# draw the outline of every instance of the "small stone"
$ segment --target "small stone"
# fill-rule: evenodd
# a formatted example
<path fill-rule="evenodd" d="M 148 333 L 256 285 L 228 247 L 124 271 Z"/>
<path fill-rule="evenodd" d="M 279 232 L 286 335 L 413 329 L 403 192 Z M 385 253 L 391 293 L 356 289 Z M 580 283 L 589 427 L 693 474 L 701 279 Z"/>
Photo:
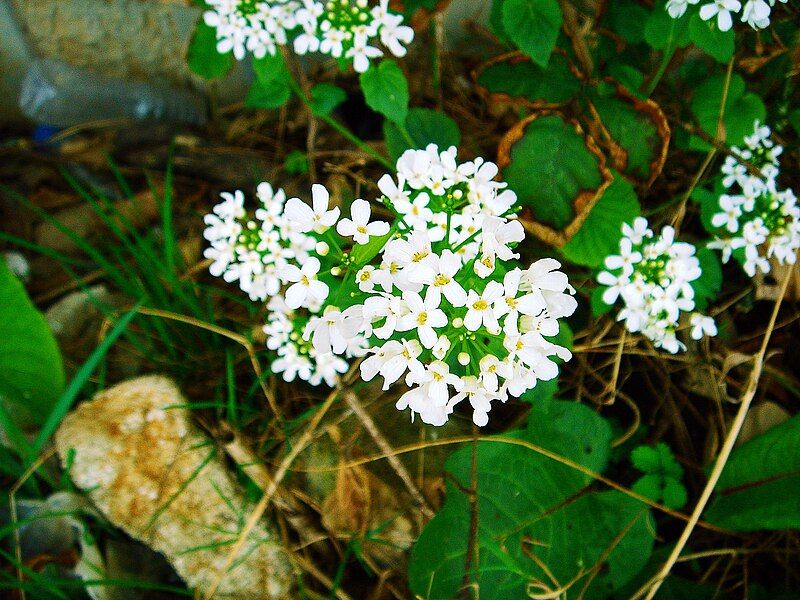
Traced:
<path fill-rule="evenodd" d="M 92 400 L 83 403 L 65 418 L 55 437 L 56 447 L 64 465 L 71 459 L 69 475 L 109 520 L 128 534 L 163 554 L 189 586 L 203 594 L 214 583 L 218 567 L 223 565 L 252 509 L 225 465 L 217 447 L 192 423 L 186 400 L 172 381 L 161 376 L 149 376 L 127 381 L 100 393 Z M 216 598 L 269 599 L 286 597 L 291 586 L 292 574 L 289 558 L 273 528 L 263 521 L 253 528 L 229 572 L 223 577 Z"/>

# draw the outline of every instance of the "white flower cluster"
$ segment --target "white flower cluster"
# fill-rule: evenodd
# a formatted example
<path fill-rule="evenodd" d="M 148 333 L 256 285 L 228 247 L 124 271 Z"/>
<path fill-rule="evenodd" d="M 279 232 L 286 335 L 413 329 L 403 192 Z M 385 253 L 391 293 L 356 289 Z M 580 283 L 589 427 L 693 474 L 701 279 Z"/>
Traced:
<path fill-rule="evenodd" d="M 569 360 L 570 351 L 545 338 L 559 334 L 559 319 L 573 313 L 577 305 L 566 275 L 556 270 L 561 264 L 552 259 L 541 259 L 526 269 L 517 268 L 512 261 L 520 256 L 511 248 L 525 237 L 520 222 L 504 218 L 517 198 L 500 183 L 491 180 L 497 174 L 497 165 L 481 160 L 457 164 L 455 147 L 440 153 L 434 144 L 424 150 L 409 150 L 397 161 L 397 181 L 387 174 L 378 181 L 385 204 L 398 214 L 394 234 L 382 249 L 379 265 L 359 265 L 354 277 L 358 292 L 352 295 L 361 300 L 342 311 L 332 307 L 320 320 L 310 324 L 306 333 L 319 353 L 343 347 L 351 335 L 359 334 L 371 340 L 370 356 L 360 366 L 364 381 L 382 375 L 384 390 L 404 376 L 409 389 L 397 402 L 398 410 L 409 408 L 427 424 L 444 425 L 456 405 L 465 399 L 472 405 L 474 423 L 485 426 L 492 401 L 520 395 L 535 386 L 538 380 L 551 380 L 559 373 L 554 357 Z M 353 235 L 356 246 L 364 243 L 349 225 L 342 235 Z M 373 224 L 362 219 L 355 230 L 367 233 Z M 344 265 L 356 255 L 345 257 Z"/>
<path fill-rule="evenodd" d="M 741 262 L 746 273 L 752 277 L 759 271 L 765 273 L 771 270 L 769 259 L 773 257 L 781 264 L 794 264 L 800 244 L 800 208 L 797 204 L 797 198 L 791 189 L 778 190 L 779 160 L 782 148 L 770 139 L 770 128 L 756 121 L 753 135 L 745 137 L 745 148 L 732 147 L 733 156 L 728 156 L 722 167 L 722 183 L 725 188 L 740 193 L 719 195 L 719 211 L 710 218 L 715 240 L 707 244 L 709 248 L 722 250 L 722 262 L 728 262 L 733 254 Z M 760 171 L 760 176 L 751 174 L 744 164 L 740 163 L 736 156 L 749 162 Z"/>
<path fill-rule="evenodd" d="M 722 31 L 729 31 L 733 24 L 732 13 L 737 13 L 741 10 L 740 18 L 743 23 L 747 23 L 754 29 L 763 29 L 769 26 L 771 11 L 777 0 L 746 0 L 744 5 L 738 0 L 714 0 L 701 6 L 699 12 L 700 18 L 706 21 L 716 18 L 718 28 Z M 667 0 L 666 9 L 671 17 L 677 19 L 684 15 L 689 5 L 697 5 L 701 0 Z M 784 4 L 788 0 L 779 0 Z"/>
<path fill-rule="evenodd" d="M 231 52 L 241 61 L 249 50 L 257 58 L 262 58 L 267 54 L 275 55 L 278 45 L 286 45 L 291 38 L 295 52 L 301 55 L 311 52 L 320 52 L 334 58 L 352 61 L 355 70 L 360 73 L 368 70 L 371 60 L 384 54 L 374 43 L 378 39 L 394 56 L 401 57 L 406 55 L 406 47 L 414 38 L 414 30 L 403 24 L 403 17 L 389 10 L 388 0 L 380 0 L 379 4 L 370 7 L 367 0 L 329 0 L 325 2 L 310 0 L 272 0 L 268 2 L 256 0 L 206 0 L 210 8 L 204 14 L 204 22 L 217 30 L 217 51 L 221 53 Z"/>
<path fill-rule="evenodd" d="M 205 11 L 203 16 L 205 24 L 216 29 L 217 37 L 217 51 L 223 55 L 232 51 L 237 60 L 243 60 L 248 50 L 257 58 L 263 58 L 266 54 L 275 55 L 277 46 L 287 44 L 289 33 L 298 26 L 296 14 L 302 9 L 302 3 L 297 0 L 271 0 L 267 2 L 255 0 L 206 0 L 209 9 Z"/>
<path fill-rule="evenodd" d="M 319 353 L 301 338 L 307 320 L 321 310 L 329 294 L 329 285 L 317 278 L 321 267 L 320 260 L 311 253 L 325 249 L 325 243 L 317 240 L 311 232 L 322 231 L 339 217 L 339 209 L 328 210 L 328 193 L 323 186 L 316 185 L 312 187 L 315 215 L 313 227 L 297 226 L 298 221 L 288 217 L 309 207 L 297 198 L 286 200 L 283 190 L 274 191 L 270 183 L 261 183 L 256 190 L 260 204 L 253 219 L 248 218 L 242 192 L 222 193 L 223 202 L 215 206 L 212 213 L 205 216 L 206 227 L 204 235 L 211 245 L 204 252 L 205 257 L 211 259 L 210 273 L 231 282 L 238 281 L 240 288 L 254 300 L 269 300 L 267 323 L 264 328 L 268 348 L 277 352 L 278 357 L 271 365 L 273 372 L 281 373 L 287 382 L 299 377 L 316 386 L 323 381 L 330 386 L 335 385 L 339 375 L 348 369 L 348 362 L 330 353 Z M 349 358 L 363 353 L 364 340 L 355 336 L 343 351 Z"/>
<path fill-rule="evenodd" d="M 424 423 L 445 424 L 457 403 L 469 401 L 475 424 L 486 425 L 492 401 L 518 396 L 558 374 L 557 360 L 568 360 L 572 353 L 551 339 L 560 333 L 559 319 L 571 315 L 577 307 L 573 289 L 554 259 L 541 259 L 523 269 L 513 248 L 525 238 L 522 226 L 511 214 L 517 196 L 494 179 L 499 169 L 483 159 L 458 164 L 454 147 L 442 151 L 432 144 L 424 150 L 407 150 L 397 162 L 397 178 L 385 174 L 378 182 L 382 203 L 395 217 L 392 223 L 373 219 L 369 201 L 354 199 L 345 218 L 338 207 L 329 208 L 329 196 L 323 185 L 312 186 L 312 206 L 263 184 L 257 193 L 262 204 L 251 221 L 246 218 L 242 193 L 228 194 L 206 219 L 212 273 L 237 282 L 256 300 L 268 299 L 267 347 L 279 354 L 271 367 L 288 381 L 298 378 L 331 386 L 348 367 L 348 358 L 370 354 L 361 364 L 361 376 L 368 381 L 381 374 L 384 390 L 402 378 L 410 389 L 400 397 L 396 407 L 420 414 Z"/>
<path fill-rule="evenodd" d="M 618 320 L 624 321 L 627 330 L 634 333 L 640 332 L 658 347 L 672 353 L 685 349 L 685 345 L 677 339 L 676 332 L 682 312 L 692 311 L 695 307 L 695 293 L 691 283 L 699 279 L 702 273 L 699 261 L 695 255 L 695 247 L 688 243 L 675 241 L 673 227 L 665 226 L 660 235 L 656 237 L 645 218 L 638 216 L 631 225 L 623 224 L 619 255 L 608 256 L 605 260 L 606 271 L 598 273 L 598 282 L 607 287 L 602 295 L 603 302 L 611 306 L 620 298 L 625 306 L 618 313 Z M 695 313 L 690 318 L 692 339 L 700 339 L 705 335 L 716 336 L 717 330 L 712 318 Z"/>

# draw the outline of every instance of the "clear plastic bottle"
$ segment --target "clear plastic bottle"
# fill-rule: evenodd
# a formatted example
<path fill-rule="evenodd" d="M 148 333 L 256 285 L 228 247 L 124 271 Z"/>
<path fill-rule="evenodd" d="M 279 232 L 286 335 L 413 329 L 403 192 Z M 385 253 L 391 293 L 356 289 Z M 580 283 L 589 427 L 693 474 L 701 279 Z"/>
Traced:
<path fill-rule="evenodd" d="M 20 93 L 19 106 L 24 115 L 38 123 L 59 127 L 69 127 L 77 124 L 100 119 L 129 118 L 140 120 L 155 120 L 201 124 L 206 122 L 207 108 L 205 99 L 199 94 L 177 89 L 170 86 L 131 81 L 105 76 L 52 59 L 44 59 L 33 62 L 24 79 Z"/>

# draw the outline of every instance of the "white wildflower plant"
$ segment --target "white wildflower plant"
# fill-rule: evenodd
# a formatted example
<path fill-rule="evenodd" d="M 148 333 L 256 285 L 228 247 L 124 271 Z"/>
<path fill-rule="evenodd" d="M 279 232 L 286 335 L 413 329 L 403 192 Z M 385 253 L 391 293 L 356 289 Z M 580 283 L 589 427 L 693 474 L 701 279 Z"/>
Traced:
<path fill-rule="evenodd" d="M 384 53 L 379 44 L 395 57 L 403 57 L 414 37 L 414 30 L 403 23 L 403 16 L 389 10 L 388 0 L 381 0 L 372 6 L 368 0 L 329 0 L 325 2 L 310 0 L 206 0 L 208 8 L 204 14 L 204 22 L 217 30 L 217 51 L 224 54 L 230 52 L 240 61 L 250 52 L 257 58 L 276 54 L 279 46 L 290 45 L 298 56 L 316 52 L 328 55 L 344 64 L 352 63 L 355 70 L 361 74 L 369 69 L 371 60 L 381 57 Z"/>
<path fill-rule="evenodd" d="M 556 260 L 547 258 L 522 266 L 515 248 L 526 236 L 513 211 L 517 196 L 496 180 L 497 166 L 482 159 L 458 163 L 454 146 L 441 152 L 433 143 L 423 150 L 408 150 L 397 160 L 397 175 L 383 175 L 377 183 L 382 195 L 374 204 L 357 198 L 345 212 L 329 207 L 327 191 L 317 184 L 313 189 L 313 207 L 296 198 L 286 201 L 265 184 L 259 198 L 264 205 L 251 222 L 244 216 L 239 194 L 230 195 L 206 217 L 212 273 L 238 283 L 255 299 L 268 299 L 267 346 L 279 354 L 271 368 L 289 380 L 299 377 L 312 383 L 334 384 L 352 357 L 365 356 L 359 371 L 366 382 L 380 375 L 385 389 L 402 380 L 409 389 L 401 395 L 396 405 L 432 425 L 443 425 L 461 401 L 470 403 L 474 423 L 485 426 L 493 401 L 504 402 L 558 376 L 558 362 L 571 359 L 570 350 L 559 344 L 560 320 L 572 314 L 577 306 L 573 289 Z M 259 253 L 263 267 L 253 267 L 252 252 Z M 253 276 L 269 269 L 268 283 Z"/>
<path fill-rule="evenodd" d="M 770 16 L 777 0 L 746 0 L 742 2 L 738 0 L 713 0 L 700 4 L 702 0 L 668 0 L 666 4 L 665 9 L 672 18 L 681 18 L 686 12 L 689 6 L 699 6 L 699 17 L 705 21 L 714 21 L 718 29 L 723 32 L 728 31 L 734 26 L 734 15 L 738 15 L 741 22 L 747 24 L 754 29 L 758 30 L 767 28 L 770 24 Z M 788 0 L 778 0 L 784 4 Z"/>
<path fill-rule="evenodd" d="M 644 217 L 637 217 L 632 224 L 623 224 L 618 254 L 608 256 L 603 263 L 606 269 L 599 273 L 597 279 L 601 286 L 596 293 L 604 305 L 613 306 L 620 302 L 622 306 L 616 318 L 624 323 L 628 332 L 641 334 L 652 341 L 655 346 L 673 354 L 687 348 L 679 339 L 677 334 L 683 314 L 690 314 L 691 337 L 697 341 L 706 335 L 714 336 L 717 332 L 713 319 L 695 312 L 697 298 L 701 293 L 699 286 L 703 272 L 694 245 L 676 240 L 674 227 L 665 226 L 657 236 Z"/>
<path fill-rule="evenodd" d="M 725 193 L 708 195 L 708 201 L 703 204 L 704 221 L 707 229 L 715 238 L 707 247 L 722 251 L 722 262 L 727 263 L 732 256 L 740 263 L 747 274 L 752 277 L 758 272 L 766 273 L 771 270 L 770 258 L 783 265 L 795 263 L 800 243 L 800 212 L 794 192 L 790 189 L 780 190 L 777 179 L 780 173 L 779 157 L 783 148 L 772 140 L 770 127 L 755 121 L 753 134 L 744 138 L 744 148 L 733 147 L 721 168 L 720 184 Z M 740 160 L 749 162 L 750 169 Z"/>

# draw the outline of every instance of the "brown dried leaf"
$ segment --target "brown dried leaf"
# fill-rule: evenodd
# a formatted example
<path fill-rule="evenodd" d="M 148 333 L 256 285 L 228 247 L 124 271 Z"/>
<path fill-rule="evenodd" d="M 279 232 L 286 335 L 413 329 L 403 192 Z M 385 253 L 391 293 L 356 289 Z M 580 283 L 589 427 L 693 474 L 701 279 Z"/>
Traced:
<path fill-rule="evenodd" d="M 654 149 L 653 158 L 649 164 L 648 175 L 647 179 L 641 179 L 627 173 L 628 165 L 628 152 L 613 136 L 603 123 L 600 115 L 591 101 L 587 97 L 587 103 L 591 117 L 583 119 L 589 132 L 598 142 L 609 155 L 611 159 L 611 167 L 618 171 L 634 183 L 649 187 L 660 174 L 666 161 L 671 132 L 666 116 L 658 105 L 653 101 L 649 99 L 642 100 L 633 95 L 622 85 L 611 79 L 603 80 L 614 86 L 617 99 L 632 106 L 635 111 L 649 120 L 655 125 L 658 137 L 658 143 Z"/>
<path fill-rule="evenodd" d="M 562 230 L 557 230 L 547 225 L 534 221 L 530 209 L 524 209 L 519 220 L 525 229 L 543 242 L 555 247 L 562 247 L 569 241 L 582 226 L 592 209 L 613 180 L 613 176 L 606 164 L 605 156 L 591 136 L 585 133 L 581 126 L 576 120 L 568 118 L 558 111 L 552 110 L 541 110 L 520 121 L 505 134 L 498 146 L 497 166 L 502 170 L 511 163 L 511 152 L 514 145 L 523 137 L 526 127 L 537 118 L 548 115 L 556 115 L 566 122 L 572 125 L 577 133 L 584 138 L 587 150 L 597 158 L 601 181 L 600 185 L 594 190 L 582 190 L 572 202 L 574 217 Z"/>

